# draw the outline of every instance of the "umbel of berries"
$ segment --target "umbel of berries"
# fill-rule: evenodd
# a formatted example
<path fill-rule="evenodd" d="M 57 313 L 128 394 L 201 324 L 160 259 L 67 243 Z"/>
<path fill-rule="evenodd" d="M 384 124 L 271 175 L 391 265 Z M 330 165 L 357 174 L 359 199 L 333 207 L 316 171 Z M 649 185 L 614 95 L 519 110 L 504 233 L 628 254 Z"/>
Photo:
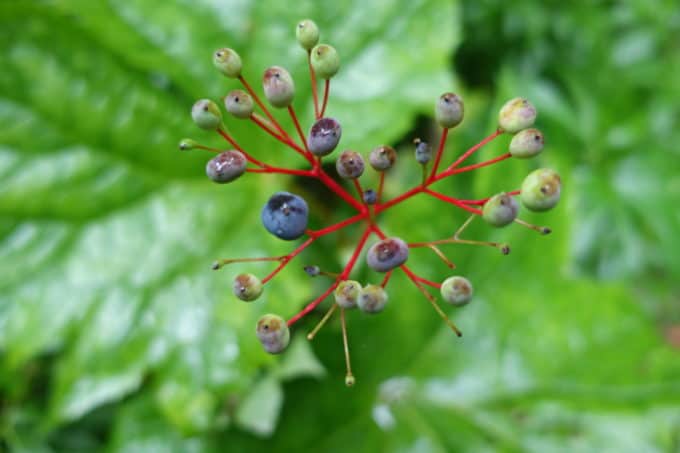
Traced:
<path fill-rule="evenodd" d="M 328 284 L 294 315 L 264 314 L 253 329 L 266 352 L 278 355 L 288 347 L 292 333 L 310 313 L 315 312 L 326 299 L 331 299 L 328 310 L 306 336 L 310 341 L 337 313 L 341 328 L 346 367 L 345 383 L 349 386 L 357 383 L 351 365 L 347 323 L 351 317 L 372 316 L 412 303 L 412 294 L 390 291 L 392 273 L 402 273 L 456 335 L 463 335 L 440 305 L 456 311 L 473 300 L 473 285 L 469 276 L 475 270 L 457 269 L 469 275 L 448 275 L 455 265 L 447 255 L 450 245 L 479 246 L 509 254 L 509 244 L 463 237 L 468 226 L 479 216 L 492 229 L 515 225 L 546 234 L 551 229 L 521 220 L 523 209 L 540 213 L 554 208 L 561 198 L 561 178 L 555 170 L 534 165 L 523 181 L 507 180 L 508 187 L 479 199 L 459 198 L 435 183 L 514 158 L 521 164 L 542 154 L 546 142 L 543 133 L 534 126 L 538 111 L 530 101 L 520 96 L 508 101 L 499 109 L 497 128 L 464 152 L 447 149 L 447 137 L 465 120 L 463 98 L 454 92 L 433 93 L 433 116 L 442 133 L 437 143 L 414 138 L 415 153 L 401 153 L 400 161 L 418 173 L 419 182 L 398 195 L 386 198 L 384 187 L 393 183 L 389 177 L 399 155 L 390 144 L 373 143 L 366 137 L 366 149 L 348 149 L 342 144 L 343 126 L 337 117 L 328 112 L 331 82 L 341 69 L 340 51 L 322 40 L 322 31 L 312 19 L 305 19 L 296 24 L 294 31 L 309 71 L 314 119 L 308 124 L 301 124 L 296 113 L 296 84 L 289 70 L 278 62 L 263 71 L 261 82 L 262 92 L 258 93 L 242 73 L 247 64 L 233 48 L 225 47 L 213 51 L 213 64 L 227 82 L 222 100 L 226 115 L 214 100 L 200 98 L 191 109 L 191 118 L 200 129 L 220 135 L 225 141 L 225 149 L 212 148 L 190 138 L 180 140 L 180 151 L 197 150 L 214 154 L 204 168 L 209 179 L 217 184 L 238 183 L 241 179 L 282 175 L 316 181 L 352 210 L 352 215 L 334 223 L 325 219 L 323 210 L 310 217 L 310 211 L 318 206 L 307 202 L 304 195 L 278 179 L 279 187 L 270 193 L 258 212 L 262 230 L 292 245 L 285 255 L 263 256 L 254 251 L 251 256 L 214 260 L 213 270 L 237 264 L 241 267 L 230 276 L 233 300 L 266 306 L 278 294 L 266 291 L 269 282 L 284 272 L 304 272 L 310 277 L 324 280 Z M 401 208 L 403 202 L 415 197 L 435 199 L 445 207 L 467 213 L 467 219 L 445 236 L 418 242 L 392 235 L 390 225 L 384 225 L 382 212 Z M 290 264 L 305 259 L 306 250 L 323 238 L 358 224 L 353 250 L 339 269 L 324 269 L 313 263 Z M 262 139 L 254 149 L 245 149 L 229 127 L 241 120 L 262 131 Z M 262 156 L 276 144 L 290 152 L 290 166 L 275 165 L 264 161 Z M 511 136 L 491 159 L 473 162 L 474 153 L 502 136 Z M 419 248 L 441 260 L 441 268 L 418 269 L 419 257 L 414 250 Z M 503 304 L 502 295 L 487 295 L 488 299 Z M 230 191 L 230 197 L 246 197 L 236 188 Z M 273 267 L 266 275 L 260 275 L 263 264 Z M 283 116 L 289 117 L 292 128 L 283 127 Z M 301 301 L 289 300 L 292 313 Z M 243 212 L 244 220 L 253 213 Z M 273 186 L 270 180 L 262 188 Z"/>

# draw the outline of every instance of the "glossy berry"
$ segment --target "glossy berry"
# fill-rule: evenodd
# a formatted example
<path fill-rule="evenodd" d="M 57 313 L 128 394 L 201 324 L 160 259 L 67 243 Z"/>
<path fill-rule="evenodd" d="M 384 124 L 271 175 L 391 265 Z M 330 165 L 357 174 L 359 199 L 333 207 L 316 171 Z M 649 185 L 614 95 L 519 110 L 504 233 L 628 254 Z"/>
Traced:
<path fill-rule="evenodd" d="M 299 22 L 296 27 L 296 37 L 298 42 L 304 49 L 308 51 L 312 49 L 318 42 L 319 38 L 319 29 L 316 23 L 310 19 L 306 19 Z"/>
<path fill-rule="evenodd" d="M 241 119 L 246 119 L 250 117 L 254 109 L 254 102 L 250 95 L 242 90 L 231 90 L 224 100 L 225 107 L 228 112 L 234 116 Z"/>
<path fill-rule="evenodd" d="M 529 158 L 537 155 L 544 149 L 544 135 L 537 129 L 532 128 L 528 129 L 524 129 L 513 136 L 509 146 L 509 150 L 513 157 L 524 158 Z"/>
<path fill-rule="evenodd" d="M 464 115 L 464 105 L 462 99 L 457 95 L 453 93 L 443 93 L 438 99 L 435 104 L 435 119 L 440 126 L 444 128 L 453 128 L 462 122 Z"/>
<path fill-rule="evenodd" d="M 369 205 L 373 205 L 373 204 L 377 203 L 377 194 L 375 190 L 371 189 L 367 189 L 363 192 L 362 197 L 364 202 Z"/>
<path fill-rule="evenodd" d="M 233 286 L 232 287 L 234 295 L 238 298 L 244 301 L 255 301 L 262 293 L 263 289 L 263 285 L 260 279 L 254 275 L 249 273 L 244 273 L 236 276 L 233 282 Z"/>
<path fill-rule="evenodd" d="M 358 178 L 363 174 L 365 165 L 363 158 L 360 154 L 354 151 L 347 150 L 342 152 L 336 161 L 336 169 L 339 176 L 348 179 L 354 179 Z"/>
<path fill-rule="evenodd" d="M 279 316 L 272 314 L 266 314 L 259 319 L 256 326 L 256 333 L 258 338 L 267 352 L 273 354 L 281 353 L 288 345 L 290 341 L 290 331 L 284 319 Z"/>
<path fill-rule="evenodd" d="M 230 150 L 220 153 L 206 163 L 206 175 L 214 182 L 222 184 L 231 182 L 240 177 L 246 171 L 247 161 L 244 155 L 238 151 L 234 150 Z"/>
<path fill-rule="evenodd" d="M 385 290 L 380 285 L 368 284 L 360 291 L 357 303 L 358 307 L 362 311 L 370 314 L 374 314 L 383 311 L 388 301 L 388 296 Z"/>
<path fill-rule="evenodd" d="M 233 49 L 227 48 L 221 48 L 214 52 L 213 57 L 213 63 L 216 68 L 226 76 L 232 78 L 236 78 L 241 75 L 242 63 L 240 56 Z"/>
<path fill-rule="evenodd" d="M 441 295 L 445 301 L 455 306 L 462 306 L 467 304 L 471 300 L 473 293 L 473 287 L 469 280 L 461 276 L 453 276 L 446 279 L 442 284 L 440 288 Z"/>
<path fill-rule="evenodd" d="M 332 118 L 320 118 L 312 126 L 307 140 L 309 149 L 315 156 L 324 156 L 330 154 L 337 146 L 341 138 L 342 130 L 340 123 L 336 120 Z"/>
<path fill-rule="evenodd" d="M 213 101 L 206 99 L 203 99 L 196 101 L 192 108 L 191 114 L 192 118 L 196 125 L 202 129 L 209 130 L 217 130 L 222 124 L 222 115 L 217 105 Z"/>
<path fill-rule="evenodd" d="M 307 228 L 308 220 L 308 205 L 302 197 L 288 192 L 276 192 L 268 201 L 263 208 L 261 215 L 261 219 L 264 226 L 270 233 L 283 240 L 293 240 L 302 236 Z"/>
<path fill-rule="evenodd" d="M 394 237 L 384 239 L 376 243 L 369 248 L 366 257 L 368 266 L 372 269 L 379 272 L 387 272 L 405 263 L 408 259 L 409 251 L 408 245 L 400 238 Z"/>
<path fill-rule="evenodd" d="M 483 214 L 482 216 L 485 221 L 495 227 L 503 227 L 513 222 L 517 216 L 519 211 L 519 204 L 515 198 L 505 193 L 499 193 L 490 198 L 483 206 Z"/>
<path fill-rule="evenodd" d="M 524 180 L 521 186 L 521 191 L 520 198 L 523 205 L 531 211 L 545 211 L 551 209 L 559 202 L 561 194 L 561 178 L 555 171 L 548 169 L 537 169 L 529 174 Z"/>
<path fill-rule="evenodd" d="M 505 103 L 500 110 L 499 115 L 499 127 L 504 131 L 510 133 L 516 133 L 533 125 L 537 115 L 535 107 L 527 100 L 523 98 L 514 98 Z"/>
<path fill-rule="evenodd" d="M 278 108 L 283 108 L 287 107 L 291 104 L 295 94 L 295 87 L 291 74 L 285 69 L 278 66 L 272 66 L 265 71 L 263 78 L 263 87 L 265 96 L 271 105 Z"/>
<path fill-rule="evenodd" d="M 385 171 L 389 169 L 393 166 L 396 161 L 396 151 L 392 147 L 385 145 L 380 145 L 372 150 L 369 155 L 369 163 L 374 170 L 379 171 Z"/>
<path fill-rule="evenodd" d="M 199 144 L 195 141 L 191 139 L 187 138 L 181 140 L 179 144 L 179 148 L 181 151 L 185 151 L 190 150 L 196 148 Z"/>
<path fill-rule="evenodd" d="M 334 292 L 335 302 L 341 307 L 347 309 L 356 308 L 359 296 L 362 289 L 361 285 L 359 282 L 351 280 L 346 280 L 339 283 Z"/>
<path fill-rule="evenodd" d="M 431 160 L 432 156 L 432 151 L 428 143 L 423 141 L 418 138 L 414 140 L 414 144 L 416 145 L 415 150 L 415 155 L 416 161 L 420 164 L 425 165 Z"/>
<path fill-rule="evenodd" d="M 339 55 L 334 47 L 324 44 L 320 44 L 313 48 L 310 55 L 312 67 L 318 76 L 323 79 L 330 79 L 338 72 L 340 65 Z"/>

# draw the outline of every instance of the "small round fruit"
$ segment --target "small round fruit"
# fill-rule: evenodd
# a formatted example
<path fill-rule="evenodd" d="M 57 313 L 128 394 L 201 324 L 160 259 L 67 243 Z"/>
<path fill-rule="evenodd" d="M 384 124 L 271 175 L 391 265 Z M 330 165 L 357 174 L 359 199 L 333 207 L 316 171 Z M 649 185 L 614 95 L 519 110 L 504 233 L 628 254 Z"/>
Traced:
<path fill-rule="evenodd" d="M 213 57 L 213 63 L 218 70 L 228 77 L 232 78 L 236 78 L 241 75 L 242 63 L 240 56 L 233 49 L 227 48 L 221 48 L 214 52 Z"/>
<path fill-rule="evenodd" d="M 318 43 L 319 37 L 319 29 L 316 23 L 310 19 L 306 19 L 299 22 L 296 27 L 296 37 L 299 44 L 306 50 L 310 50 Z"/>
<path fill-rule="evenodd" d="M 244 301 L 250 302 L 256 300 L 262 293 L 263 289 L 263 285 L 260 279 L 254 275 L 249 273 L 244 273 L 236 276 L 233 282 L 233 292 L 236 297 Z"/>
<path fill-rule="evenodd" d="M 196 125 L 202 129 L 211 130 L 216 130 L 222 125 L 222 115 L 217 105 L 213 101 L 206 99 L 202 99 L 195 102 L 191 112 L 192 118 Z"/>
<path fill-rule="evenodd" d="M 252 97 L 247 93 L 242 90 L 232 90 L 224 100 L 226 110 L 235 117 L 242 119 L 246 119 L 250 117 L 254 109 L 254 103 Z"/>
<path fill-rule="evenodd" d="M 354 179 L 358 178 L 363 174 L 365 166 L 363 158 L 358 152 L 347 150 L 342 152 L 336 161 L 336 169 L 339 176 L 348 179 Z"/>
<path fill-rule="evenodd" d="M 537 155 L 544 149 L 544 135 L 537 129 L 532 128 L 528 129 L 524 129 L 513 136 L 509 146 L 509 150 L 513 157 L 524 158 L 529 158 Z"/>
<path fill-rule="evenodd" d="M 230 150 L 221 153 L 209 160 L 206 166 L 206 175 L 214 182 L 222 184 L 231 182 L 240 177 L 246 171 L 247 161 L 245 157 L 241 152 L 234 150 Z"/>
<path fill-rule="evenodd" d="M 284 319 L 279 316 L 272 314 L 265 314 L 257 321 L 256 332 L 257 336 L 264 348 L 268 353 L 275 354 L 281 353 L 288 345 L 290 341 L 290 331 Z"/>
<path fill-rule="evenodd" d="M 409 254 L 409 249 L 407 244 L 402 239 L 395 237 L 384 239 L 372 245 L 369 249 L 366 256 L 367 263 L 370 268 L 379 272 L 387 272 L 403 264 L 407 261 Z"/>
<path fill-rule="evenodd" d="M 339 55 L 334 47 L 325 44 L 321 44 L 314 47 L 311 52 L 311 64 L 316 74 L 323 79 L 330 79 L 338 72 L 340 65 Z"/>
<path fill-rule="evenodd" d="M 521 191 L 520 198 L 523 205 L 531 211 L 546 211 L 552 208 L 559 202 L 561 194 L 561 178 L 554 170 L 542 168 L 544 169 L 538 169 L 530 173 L 524 180 L 521 186 Z"/>
<path fill-rule="evenodd" d="M 383 311 L 388 301 L 388 296 L 385 290 L 380 285 L 368 284 L 360 292 L 357 302 L 358 307 L 362 311 L 370 314 L 374 314 Z"/>
<path fill-rule="evenodd" d="M 324 156 L 330 154 L 337 146 L 341 138 L 342 130 L 340 123 L 334 118 L 319 118 L 313 125 L 310 130 L 308 138 L 308 146 L 310 151 L 317 156 Z"/>
<path fill-rule="evenodd" d="M 377 194 L 375 190 L 371 189 L 365 189 L 362 195 L 363 199 L 363 200 L 366 204 L 371 205 L 375 204 L 377 201 Z"/>
<path fill-rule="evenodd" d="M 490 198 L 483 206 L 483 212 L 482 216 L 485 221 L 495 227 L 503 227 L 513 222 L 518 215 L 519 205 L 515 198 L 505 193 L 499 193 Z"/>
<path fill-rule="evenodd" d="M 321 272 L 319 266 L 313 265 L 308 265 L 303 268 L 306 274 L 307 273 L 310 277 L 314 277 L 319 276 Z"/>
<path fill-rule="evenodd" d="M 374 170 L 379 171 L 385 171 L 391 168 L 394 164 L 396 160 L 396 151 L 391 147 L 387 145 L 380 145 L 372 150 L 369 155 L 369 163 Z"/>
<path fill-rule="evenodd" d="M 362 288 L 359 282 L 351 280 L 346 280 L 339 283 L 334 292 L 335 302 L 341 307 L 347 309 L 355 308 Z"/>
<path fill-rule="evenodd" d="M 302 236 L 307 228 L 308 220 L 308 205 L 302 197 L 288 192 L 276 192 L 268 201 L 263 208 L 261 215 L 261 219 L 264 226 L 270 233 L 283 240 L 293 240 Z"/>
<path fill-rule="evenodd" d="M 187 138 L 185 138 L 181 140 L 179 144 L 179 148 L 181 151 L 185 151 L 190 150 L 195 148 L 199 145 L 195 140 Z"/>
<path fill-rule="evenodd" d="M 265 71 L 263 78 L 263 87 L 265 96 L 271 105 L 277 108 L 283 108 L 287 107 L 292 103 L 295 93 L 295 87 L 291 74 L 285 69 L 278 66 L 272 66 Z"/>
<path fill-rule="evenodd" d="M 438 124 L 444 128 L 453 128 L 462 122 L 464 115 L 464 105 L 462 99 L 457 95 L 453 93 L 445 93 L 439 97 L 435 104 L 435 117 Z"/>
<path fill-rule="evenodd" d="M 415 151 L 415 155 L 416 161 L 420 164 L 425 165 L 431 160 L 432 156 L 432 151 L 428 143 L 423 141 L 417 138 L 414 142 L 416 146 Z"/>
<path fill-rule="evenodd" d="M 533 125 L 537 115 L 535 107 L 526 99 L 518 97 L 510 100 L 503 105 L 499 112 L 499 127 L 504 131 L 510 133 L 516 133 Z"/>
<path fill-rule="evenodd" d="M 450 304 L 458 307 L 463 306 L 470 302 L 473 294 L 473 287 L 469 280 L 461 276 L 453 276 L 448 278 L 441 284 L 440 291 L 444 300 Z"/>

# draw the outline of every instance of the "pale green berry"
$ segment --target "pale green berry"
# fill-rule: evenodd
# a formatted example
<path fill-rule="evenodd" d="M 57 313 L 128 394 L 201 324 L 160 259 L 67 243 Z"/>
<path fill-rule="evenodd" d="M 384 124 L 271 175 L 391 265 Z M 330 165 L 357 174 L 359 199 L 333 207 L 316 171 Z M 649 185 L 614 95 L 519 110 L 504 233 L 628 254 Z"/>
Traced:
<path fill-rule="evenodd" d="M 346 280 L 339 283 L 334 293 L 336 303 L 341 307 L 347 309 L 355 308 L 362 288 L 359 282 L 351 280 Z"/>
<path fill-rule="evenodd" d="M 309 51 L 318 43 L 319 39 L 319 29 L 316 23 L 310 19 L 306 19 L 299 22 L 296 27 L 296 37 L 298 42 L 305 50 Z"/>
<path fill-rule="evenodd" d="M 503 227 L 513 222 L 517 216 L 519 211 L 519 205 L 516 199 L 505 193 L 499 193 L 490 198 L 483 206 L 483 219 L 494 227 Z"/>
<path fill-rule="evenodd" d="M 499 128 L 508 133 L 516 133 L 533 125 L 537 115 L 536 108 L 527 100 L 519 97 L 510 100 L 503 105 L 499 113 Z"/>
<path fill-rule="evenodd" d="M 206 99 L 199 100 L 193 105 L 191 113 L 193 120 L 198 127 L 208 130 L 217 130 L 222 124 L 222 115 L 220 110 L 217 105 L 213 101 Z"/>
<path fill-rule="evenodd" d="M 438 124 L 444 128 L 453 128 L 462 122 L 464 115 L 464 105 L 462 99 L 457 95 L 453 93 L 443 93 L 437 100 L 435 104 L 435 117 Z"/>
<path fill-rule="evenodd" d="M 355 385 L 356 381 L 355 377 L 353 375 L 349 375 L 345 377 L 345 383 L 347 387 L 351 387 Z"/>
<path fill-rule="evenodd" d="M 291 74 L 285 69 L 278 66 L 272 66 L 265 71 L 263 78 L 263 87 L 265 96 L 271 105 L 278 108 L 284 108 L 290 106 L 293 100 L 295 93 L 295 86 Z"/>
<path fill-rule="evenodd" d="M 179 149 L 183 151 L 185 151 L 193 149 L 200 145 L 193 139 L 185 138 L 180 141 L 179 145 Z"/>
<path fill-rule="evenodd" d="M 389 169 L 393 166 L 395 162 L 397 157 L 396 152 L 393 148 L 387 145 L 380 145 L 372 150 L 369 155 L 369 162 L 372 168 L 377 171 L 385 171 Z"/>
<path fill-rule="evenodd" d="M 371 314 L 379 313 L 384 309 L 388 301 L 388 296 L 385 289 L 378 285 L 370 284 L 361 289 L 357 303 L 358 306 L 361 311 Z"/>
<path fill-rule="evenodd" d="M 279 316 L 272 314 L 265 314 L 257 321 L 256 332 L 258 338 L 267 352 L 273 354 L 277 354 L 283 351 L 288 345 L 290 341 L 290 331 L 284 319 Z"/>
<path fill-rule="evenodd" d="M 340 65 L 339 55 L 334 47 L 325 44 L 321 44 L 314 47 L 311 52 L 311 64 L 316 74 L 323 79 L 330 79 L 338 72 Z"/>
<path fill-rule="evenodd" d="M 554 170 L 542 168 L 544 169 L 538 169 L 530 173 L 524 180 L 521 186 L 521 191 L 520 198 L 523 205 L 532 211 L 545 211 L 551 209 L 559 202 L 561 194 L 561 178 Z"/>
<path fill-rule="evenodd" d="M 252 97 L 247 93 L 242 90 L 233 90 L 225 97 L 224 102 L 226 110 L 235 117 L 242 119 L 248 119 L 252 115 L 254 108 L 254 103 Z"/>
<path fill-rule="evenodd" d="M 544 136 L 538 129 L 530 128 L 521 131 L 514 135 L 509 146 L 509 150 L 513 157 L 522 158 L 529 158 L 537 155 L 544 149 Z"/>
<path fill-rule="evenodd" d="M 473 293 L 473 287 L 469 280 L 461 276 L 453 276 L 448 278 L 441 284 L 440 291 L 444 300 L 454 306 L 462 306 L 467 304 L 471 300 Z"/>
<path fill-rule="evenodd" d="M 262 293 L 263 289 L 263 285 L 260 279 L 254 275 L 249 273 L 244 273 L 236 276 L 233 282 L 233 292 L 235 296 L 244 301 L 250 302 L 256 300 Z"/>
<path fill-rule="evenodd" d="M 240 56 L 233 49 L 227 48 L 222 48 L 215 51 L 213 55 L 213 63 L 216 68 L 226 76 L 232 78 L 236 78 L 241 75 L 242 63 Z"/>

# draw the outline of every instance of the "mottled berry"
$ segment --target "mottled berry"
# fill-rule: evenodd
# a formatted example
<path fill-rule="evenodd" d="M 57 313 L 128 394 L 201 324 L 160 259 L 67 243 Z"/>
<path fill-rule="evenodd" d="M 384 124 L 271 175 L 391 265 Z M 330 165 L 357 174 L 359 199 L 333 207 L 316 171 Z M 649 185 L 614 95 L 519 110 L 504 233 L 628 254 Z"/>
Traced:
<path fill-rule="evenodd" d="M 236 297 L 244 301 L 255 301 L 262 293 L 263 289 L 263 285 L 260 279 L 254 275 L 249 273 L 244 273 L 236 276 L 233 282 L 233 292 Z"/>
<path fill-rule="evenodd" d="M 202 129 L 211 130 L 217 130 L 222 124 L 222 115 L 217 104 L 210 100 L 206 99 L 203 99 L 196 101 L 192 108 L 191 114 L 192 118 L 196 125 Z"/>
<path fill-rule="evenodd" d="M 339 283 L 334 292 L 335 302 L 341 307 L 347 309 L 356 308 L 359 296 L 362 289 L 361 285 L 359 282 L 351 280 L 346 280 Z"/>
<path fill-rule="evenodd" d="M 485 221 L 495 227 L 503 227 L 513 222 L 517 216 L 519 211 L 519 204 L 515 198 L 505 193 L 499 193 L 490 198 L 483 206 L 483 214 L 482 216 Z"/>
<path fill-rule="evenodd" d="M 321 44 L 314 47 L 311 52 L 311 64 L 316 74 L 323 79 L 330 79 L 338 72 L 340 65 L 339 55 L 334 47 L 325 44 Z"/>
<path fill-rule="evenodd" d="M 554 170 L 542 168 L 544 169 L 538 169 L 530 173 L 524 180 L 521 186 L 521 191 L 520 198 L 523 205 L 531 211 L 545 211 L 551 209 L 559 202 L 561 194 L 561 178 Z"/>
<path fill-rule="evenodd" d="M 386 291 L 380 285 L 368 284 L 360 291 L 357 303 L 360 310 L 370 314 L 374 314 L 383 311 L 388 301 L 388 296 Z"/>
<path fill-rule="evenodd" d="M 288 192 L 277 192 L 268 201 L 263 208 L 261 215 L 261 219 L 264 226 L 270 233 L 283 240 L 293 240 L 302 236 L 307 228 L 308 220 L 308 205 L 302 197 Z"/>
<path fill-rule="evenodd" d="M 366 204 L 371 205 L 377 203 L 377 194 L 375 190 L 371 189 L 365 189 L 362 195 L 363 199 L 363 200 Z"/>
<path fill-rule="evenodd" d="M 348 179 L 354 179 L 358 178 L 363 174 L 365 165 L 363 158 L 358 152 L 347 150 L 342 152 L 336 161 L 336 169 L 339 176 Z"/>
<path fill-rule="evenodd" d="M 185 151 L 193 149 L 199 146 L 199 145 L 195 140 L 187 138 L 180 140 L 179 146 L 179 150 Z"/>
<path fill-rule="evenodd" d="M 431 160 L 432 156 L 432 152 L 431 148 L 427 142 L 423 141 L 418 138 L 414 140 L 415 148 L 415 155 L 416 161 L 420 164 L 425 165 Z"/>
<path fill-rule="evenodd" d="M 396 161 L 396 151 L 391 147 L 387 145 L 380 145 L 372 150 L 369 155 L 369 162 L 372 168 L 378 171 L 385 171 L 389 169 L 393 166 Z"/>
<path fill-rule="evenodd" d="M 523 98 L 514 98 L 505 103 L 500 110 L 499 115 L 499 128 L 508 133 L 516 133 L 533 125 L 537 115 L 535 107 L 527 100 Z"/>
<path fill-rule="evenodd" d="M 221 153 L 209 160 L 206 166 L 206 174 L 214 182 L 223 184 L 231 182 L 238 178 L 246 171 L 247 161 L 245 157 L 241 152 L 234 150 L 230 150 Z"/>
<path fill-rule="evenodd" d="M 330 154 L 337 146 L 341 138 L 342 130 L 340 123 L 335 119 L 326 117 L 318 119 L 311 128 L 308 138 L 308 146 L 310 151 L 317 156 L 324 156 Z"/>
<path fill-rule="evenodd" d="M 524 129 L 513 136 L 509 146 L 509 150 L 513 157 L 524 158 L 529 158 L 537 155 L 544 149 L 544 135 L 537 129 L 532 128 L 528 129 Z"/>
<path fill-rule="evenodd" d="M 273 354 L 277 354 L 283 351 L 288 345 L 290 341 L 290 331 L 284 319 L 279 316 L 272 314 L 265 314 L 258 320 L 256 328 L 256 333 L 266 352 Z"/>
<path fill-rule="evenodd" d="M 226 110 L 235 117 L 242 119 L 246 119 L 250 117 L 254 109 L 254 103 L 252 98 L 249 94 L 242 90 L 231 90 L 224 100 Z"/>
<path fill-rule="evenodd" d="M 462 122 L 464 115 L 464 105 L 462 99 L 457 95 L 453 93 L 443 93 L 437 100 L 435 104 L 435 117 L 438 124 L 444 128 L 453 128 Z"/>
<path fill-rule="evenodd" d="M 387 272 L 401 265 L 407 261 L 409 254 L 409 249 L 407 244 L 400 238 L 394 237 L 384 239 L 376 243 L 370 247 L 367 253 L 366 258 L 368 266 L 372 269 L 379 272 Z"/>
<path fill-rule="evenodd" d="M 295 93 L 295 86 L 291 75 L 286 69 L 276 66 L 272 66 L 265 71 L 263 78 L 263 87 L 265 96 L 271 105 L 278 108 L 283 108 L 287 107 L 292 103 Z"/>
<path fill-rule="evenodd" d="M 473 287 L 469 280 L 461 276 L 453 276 L 448 278 L 441 284 L 440 291 L 444 300 L 450 304 L 456 306 L 462 306 L 467 304 L 471 300 L 473 293 Z"/>
<path fill-rule="evenodd" d="M 236 78 L 241 75 L 242 63 L 240 56 L 233 49 L 227 48 L 222 48 L 215 51 L 213 55 L 213 63 L 218 70 L 228 77 L 232 78 Z"/>
<path fill-rule="evenodd" d="M 310 50 L 318 43 L 319 39 L 319 29 L 316 23 L 310 19 L 306 19 L 299 22 L 296 27 L 296 37 L 299 44 L 306 50 Z"/>

